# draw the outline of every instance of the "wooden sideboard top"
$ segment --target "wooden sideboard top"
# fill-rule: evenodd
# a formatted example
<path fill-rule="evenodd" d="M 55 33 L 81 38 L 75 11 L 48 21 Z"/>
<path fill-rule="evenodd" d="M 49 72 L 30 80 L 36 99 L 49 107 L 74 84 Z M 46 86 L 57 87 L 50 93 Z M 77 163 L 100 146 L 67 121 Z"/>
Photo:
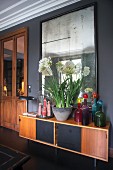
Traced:
<path fill-rule="evenodd" d="M 109 129 L 110 125 L 110 122 L 108 121 L 106 121 L 106 126 L 104 127 L 98 127 L 94 125 L 94 122 L 91 122 L 89 125 L 85 126 L 81 124 L 77 124 L 74 120 L 73 118 L 69 118 L 68 120 L 64 121 L 60 121 L 56 120 L 56 118 L 55 117 L 49 118 L 41 118 L 33 117 L 29 116 L 19 115 L 19 117 L 23 116 L 24 117 L 38 120 L 50 122 L 61 124 L 74 126 L 83 127 L 81 128 L 85 127 L 83 128 L 89 128 L 101 130 L 105 130 L 104 131 Z"/>

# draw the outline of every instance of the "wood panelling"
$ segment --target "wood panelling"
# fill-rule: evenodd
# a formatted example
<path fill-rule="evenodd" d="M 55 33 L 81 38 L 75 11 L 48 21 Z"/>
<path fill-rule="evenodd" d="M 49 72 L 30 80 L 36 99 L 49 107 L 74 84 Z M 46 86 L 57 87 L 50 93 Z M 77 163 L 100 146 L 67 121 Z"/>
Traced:
<path fill-rule="evenodd" d="M 26 100 L 17 100 L 17 112 L 16 123 L 19 124 L 19 115 L 22 115 L 23 113 L 27 112 L 26 108 L 27 110 L 26 106 L 26 102 L 27 104 Z"/>
<path fill-rule="evenodd" d="M 26 107 L 27 101 L 25 100 L 17 100 L 16 103 L 16 110 L 17 108 L 16 113 L 16 117 L 15 130 L 18 131 L 19 131 L 19 115 L 21 115 L 26 112 L 27 112 L 27 105 Z"/>
<path fill-rule="evenodd" d="M 4 112 L 3 118 L 4 122 L 6 122 L 11 123 L 12 121 L 12 116 L 11 118 L 12 112 L 12 101 L 10 100 L 7 100 L 3 101 L 3 114 Z"/>
<path fill-rule="evenodd" d="M 108 135 L 107 131 L 98 130 L 94 129 L 82 128 L 82 139 L 81 152 L 85 154 L 90 155 L 104 159 L 107 159 L 108 157 Z"/>
<path fill-rule="evenodd" d="M 36 139 L 36 120 L 32 118 L 30 120 L 29 117 L 22 117 L 22 115 L 19 119 L 20 123 L 19 130 L 19 135 L 30 139 Z"/>
<path fill-rule="evenodd" d="M 2 100 L 1 103 L 1 126 L 3 126 L 7 128 L 14 129 L 15 123 L 14 116 L 12 112 L 12 99 L 11 101 L 8 97 L 8 100 Z"/>

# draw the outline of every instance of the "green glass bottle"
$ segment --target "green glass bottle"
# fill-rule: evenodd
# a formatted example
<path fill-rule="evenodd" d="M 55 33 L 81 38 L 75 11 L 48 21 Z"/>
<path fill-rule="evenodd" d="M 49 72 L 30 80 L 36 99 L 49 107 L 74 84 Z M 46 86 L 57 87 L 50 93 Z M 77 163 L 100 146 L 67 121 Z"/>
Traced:
<path fill-rule="evenodd" d="M 106 126 L 106 117 L 103 111 L 102 110 L 103 107 L 102 106 L 103 102 L 102 101 L 98 101 L 99 107 L 99 112 L 98 110 L 95 114 L 95 117 L 94 122 L 95 126 L 99 127 L 103 127 Z"/>

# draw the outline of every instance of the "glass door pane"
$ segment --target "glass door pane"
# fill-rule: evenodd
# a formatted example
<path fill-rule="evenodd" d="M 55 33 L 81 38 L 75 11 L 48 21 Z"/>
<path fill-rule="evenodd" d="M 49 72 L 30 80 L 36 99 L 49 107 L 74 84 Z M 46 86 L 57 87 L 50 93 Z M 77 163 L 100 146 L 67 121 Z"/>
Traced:
<path fill-rule="evenodd" d="M 17 67 L 16 74 L 16 94 L 17 96 L 24 95 L 24 36 L 20 36 L 22 37 L 18 37 L 17 40 L 17 46 L 16 57 L 17 55 L 16 62 L 16 69 Z"/>
<path fill-rule="evenodd" d="M 3 54 L 4 58 L 3 57 L 4 62 L 2 63 L 4 63 L 3 72 L 3 95 L 6 96 L 12 96 L 12 64 L 13 48 L 13 40 L 9 40 L 9 41 L 4 42 L 4 56 Z"/>

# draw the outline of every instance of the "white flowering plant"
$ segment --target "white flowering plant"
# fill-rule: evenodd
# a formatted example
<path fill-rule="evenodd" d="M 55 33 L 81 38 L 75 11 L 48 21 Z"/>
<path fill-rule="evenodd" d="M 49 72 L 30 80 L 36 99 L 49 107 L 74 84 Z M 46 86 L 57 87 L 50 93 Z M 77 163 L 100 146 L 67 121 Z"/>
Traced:
<path fill-rule="evenodd" d="M 56 67 L 59 74 L 60 75 L 62 75 L 63 79 L 64 80 L 60 81 L 59 82 L 58 77 L 55 77 L 52 71 L 51 67 L 53 63 L 52 64 L 52 60 L 49 56 L 48 58 L 42 58 L 39 62 L 39 72 L 46 76 L 51 76 L 49 80 L 44 86 L 43 84 L 44 89 L 48 91 L 49 92 L 51 97 L 55 103 L 56 107 L 61 108 L 67 107 L 67 108 L 74 104 L 74 103 L 78 96 L 79 95 L 83 80 L 84 77 L 90 74 L 90 68 L 86 66 L 83 69 L 82 67 L 80 63 L 79 63 L 75 65 L 72 61 L 68 61 L 64 64 L 60 61 L 56 63 Z M 73 77 L 74 74 L 76 76 L 76 80 L 73 79 L 74 75 Z"/>

